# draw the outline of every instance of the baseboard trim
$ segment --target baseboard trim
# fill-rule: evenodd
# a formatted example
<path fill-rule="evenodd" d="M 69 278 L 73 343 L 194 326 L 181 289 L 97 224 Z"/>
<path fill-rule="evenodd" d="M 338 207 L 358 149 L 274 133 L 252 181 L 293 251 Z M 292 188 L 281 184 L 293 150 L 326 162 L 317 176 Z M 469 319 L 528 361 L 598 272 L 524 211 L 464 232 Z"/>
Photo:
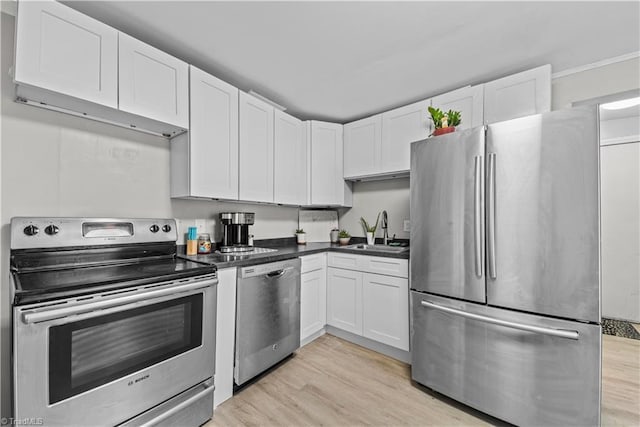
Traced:
<path fill-rule="evenodd" d="M 300 341 L 300 347 L 302 347 L 308 344 L 326 333 L 326 328 L 322 328 L 322 329 L 308 336 Z"/>
<path fill-rule="evenodd" d="M 325 325 L 326 333 L 327 333 L 361 346 L 385 355 L 405 363 L 410 364 L 411 362 L 411 353 L 370 339 L 339 329 L 329 325 Z"/>

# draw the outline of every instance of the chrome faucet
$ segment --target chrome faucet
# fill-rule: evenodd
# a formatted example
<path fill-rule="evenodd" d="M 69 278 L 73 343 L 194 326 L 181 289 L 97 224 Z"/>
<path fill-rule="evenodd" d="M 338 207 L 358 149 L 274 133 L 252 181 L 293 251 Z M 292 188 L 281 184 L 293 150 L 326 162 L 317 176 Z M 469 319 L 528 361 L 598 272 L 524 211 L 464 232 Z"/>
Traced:
<path fill-rule="evenodd" d="M 383 210 L 382 215 L 382 220 L 381 227 L 383 230 L 383 244 L 386 245 L 388 244 L 388 218 L 386 210 Z"/>

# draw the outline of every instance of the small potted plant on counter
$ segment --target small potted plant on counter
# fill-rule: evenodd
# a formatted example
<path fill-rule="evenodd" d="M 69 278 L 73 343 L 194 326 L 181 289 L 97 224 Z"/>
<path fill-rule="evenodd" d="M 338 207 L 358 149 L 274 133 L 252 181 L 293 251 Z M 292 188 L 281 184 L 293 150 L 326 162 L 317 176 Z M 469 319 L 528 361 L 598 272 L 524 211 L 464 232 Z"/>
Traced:
<path fill-rule="evenodd" d="M 348 245 L 350 240 L 351 236 L 347 231 L 343 229 L 344 230 L 340 230 L 339 235 L 338 233 L 339 241 L 340 245 Z"/>
<path fill-rule="evenodd" d="M 377 229 L 378 224 L 380 215 L 380 213 L 378 213 L 375 224 L 371 227 L 366 220 L 362 217 L 360 219 L 362 225 L 365 231 L 368 246 L 369 245 L 373 245 L 375 241 L 374 238 L 375 233 Z"/>
<path fill-rule="evenodd" d="M 306 244 L 306 232 L 302 229 L 296 229 L 295 233 L 297 240 L 297 244 Z"/>
<path fill-rule="evenodd" d="M 427 111 L 431 114 L 431 119 L 434 125 L 434 131 L 432 132 L 432 136 L 436 136 L 441 135 L 455 131 L 455 127 L 461 123 L 461 113 L 458 111 L 450 110 L 446 113 L 439 109 L 429 106 Z"/>

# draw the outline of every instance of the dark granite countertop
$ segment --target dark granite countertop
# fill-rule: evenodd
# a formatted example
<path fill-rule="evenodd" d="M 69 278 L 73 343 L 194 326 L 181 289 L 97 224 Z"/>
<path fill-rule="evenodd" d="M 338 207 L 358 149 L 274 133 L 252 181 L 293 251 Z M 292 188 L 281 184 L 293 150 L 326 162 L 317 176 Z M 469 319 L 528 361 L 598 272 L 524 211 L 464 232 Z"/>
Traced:
<path fill-rule="evenodd" d="M 216 253 L 203 255 L 185 256 L 185 246 L 178 246 L 178 253 L 180 256 L 193 261 L 215 265 L 219 269 L 252 265 L 278 261 L 324 252 L 342 252 L 363 255 L 384 257 L 405 259 L 409 259 L 409 251 L 399 253 L 395 252 L 390 252 L 370 251 L 359 249 L 346 249 L 338 244 L 326 243 L 309 243 L 302 245 L 298 245 L 291 239 L 270 239 L 255 242 L 255 246 L 259 247 L 277 249 L 277 252 L 271 252 L 248 255 L 224 255 Z"/>

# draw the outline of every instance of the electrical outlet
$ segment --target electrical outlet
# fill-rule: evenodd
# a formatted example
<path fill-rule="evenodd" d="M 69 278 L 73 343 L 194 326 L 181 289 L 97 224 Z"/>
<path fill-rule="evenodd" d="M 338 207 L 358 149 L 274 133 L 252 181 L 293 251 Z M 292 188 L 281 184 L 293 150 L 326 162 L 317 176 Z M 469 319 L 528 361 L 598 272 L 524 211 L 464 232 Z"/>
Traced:
<path fill-rule="evenodd" d="M 403 231 L 406 232 L 410 232 L 411 228 L 410 220 L 404 220 L 403 223 Z"/>
<path fill-rule="evenodd" d="M 196 219 L 194 222 L 194 224 L 197 229 L 198 234 L 205 233 L 206 221 L 205 219 Z"/>

